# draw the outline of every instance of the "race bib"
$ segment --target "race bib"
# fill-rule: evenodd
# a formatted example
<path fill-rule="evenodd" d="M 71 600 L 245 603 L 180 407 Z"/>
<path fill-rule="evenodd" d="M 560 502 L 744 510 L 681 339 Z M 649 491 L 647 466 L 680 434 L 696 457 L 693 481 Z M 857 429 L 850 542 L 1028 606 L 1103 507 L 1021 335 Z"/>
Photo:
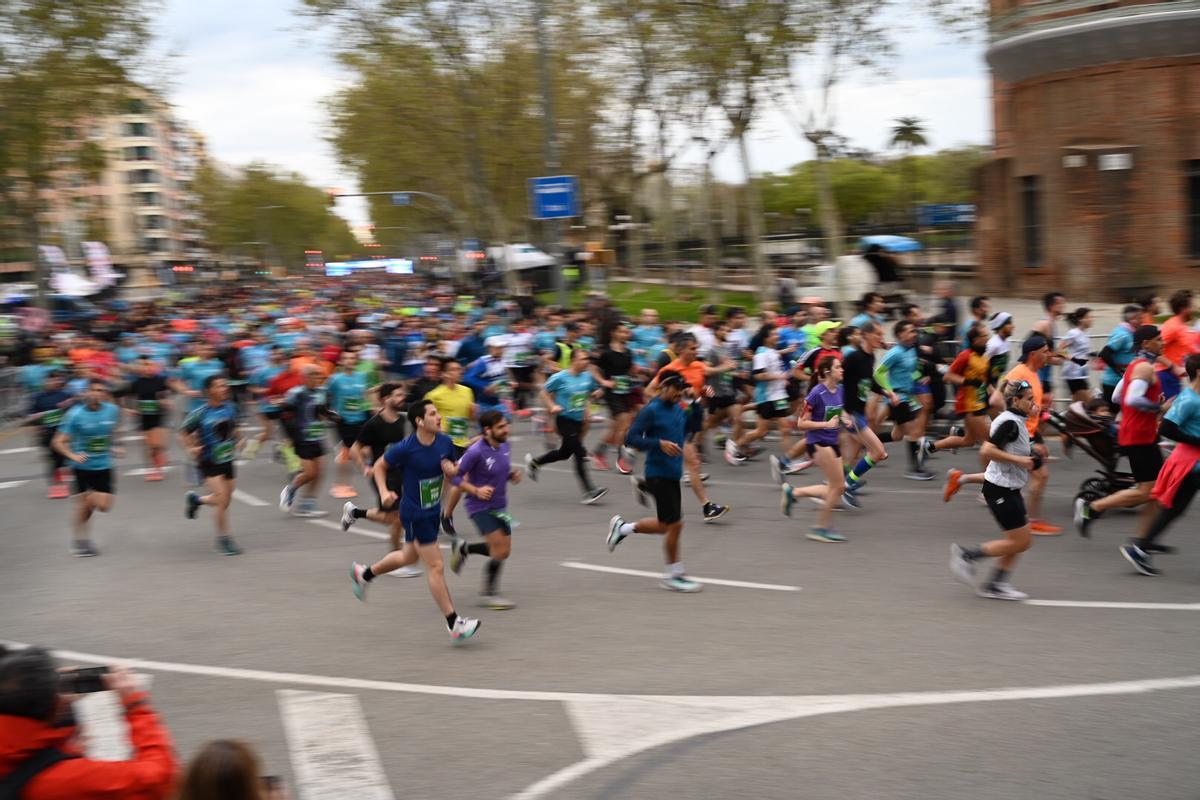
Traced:
<path fill-rule="evenodd" d="M 779 399 L 774 402 L 774 408 L 781 411 L 789 408 L 789 401 L 786 399 Z"/>
<path fill-rule="evenodd" d="M 492 387 L 493 393 L 500 397 L 509 397 L 512 393 L 512 387 L 510 382 L 506 379 L 499 379 L 493 383 Z"/>
<path fill-rule="evenodd" d="M 589 393 L 583 392 L 572 394 L 571 396 L 568 405 L 571 411 L 582 411 L 586 408 L 589 395 Z"/>
<path fill-rule="evenodd" d="M 358 412 L 363 411 L 366 405 L 365 401 L 361 398 L 353 397 L 347 399 L 344 404 L 346 411 L 351 412 Z"/>
<path fill-rule="evenodd" d="M 53 409 L 46 412 L 42 417 L 42 424 L 47 427 L 53 427 L 58 425 L 61 421 L 64 415 L 63 409 Z"/>
<path fill-rule="evenodd" d="M 613 392 L 616 394 L 627 394 L 630 392 L 632 381 L 629 375 L 619 375 L 614 377 L 614 385 Z"/>
<path fill-rule="evenodd" d="M 438 475 L 436 477 L 420 480 L 419 485 L 419 501 L 422 509 L 427 509 L 439 506 L 443 483 L 443 475 Z"/>
<path fill-rule="evenodd" d="M 837 406 L 827 406 L 825 410 L 825 422 L 839 417 L 843 412 L 843 407 L 839 405 Z"/>
<path fill-rule="evenodd" d="M 142 400 L 139 400 L 138 407 L 140 414 L 145 415 L 153 415 L 158 414 L 160 407 L 159 401 L 155 399 L 146 399 Z"/>
<path fill-rule="evenodd" d="M 535 359 L 535 354 L 531 352 L 526 351 L 518 353 L 515 362 L 522 365 L 532 363 Z"/>
<path fill-rule="evenodd" d="M 469 423 L 468 419 L 455 417 L 456 418 L 448 418 L 448 431 L 452 439 L 463 439 L 467 437 L 469 427 Z"/>
<path fill-rule="evenodd" d="M 213 462 L 220 464 L 227 463 L 233 460 L 235 449 L 235 441 L 223 441 L 214 446 L 213 451 Z"/>
<path fill-rule="evenodd" d="M 309 424 L 304 428 L 304 434 L 306 441 L 318 441 L 323 437 L 324 431 L 324 426 L 321 422 L 317 421 Z"/>
<path fill-rule="evenodd" d="M 88 437 L 85 448 L 86 452 L 90 454 L 102 454 L 107 453 L 110 448 L 111 442 L 111 438 L 106 435 L 101 436 L 96 436 Z"/>
<path fill-rule="evenodd" d="M 519 526 L 519 522 L 512 517 L 512 515 L 502 510 L 496 510 L 489 512 L 493 517 L 502 522 L 509 528 L 510 532 Z"/>
<path fill-rule="evenodd" d="M 857 389 L 857 396 L 860 401 L 865 402 L 869 396 L 871 384 L 871 379 L 863 379 L 858 382 Z"/>

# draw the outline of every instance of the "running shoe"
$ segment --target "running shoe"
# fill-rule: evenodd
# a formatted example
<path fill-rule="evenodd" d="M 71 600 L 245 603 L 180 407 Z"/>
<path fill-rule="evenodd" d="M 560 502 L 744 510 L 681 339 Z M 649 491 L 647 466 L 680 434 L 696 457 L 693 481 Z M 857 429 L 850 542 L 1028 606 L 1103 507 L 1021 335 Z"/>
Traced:
<path fill-rule="evenodd" d="M 1030 521 L 1030 529 L 1035 535 L 1052 536 L 1058 535 L 1062 533 L 1062 528 L 1040 519 L 1035 519 Z"/>
<path fill-rule="evenodd" d="M 477 606 L 483 608 L 500 611 L 505 610 L 510 610 L 516 607 L 515 603 L 498 595 L 481 594 L 478 599 Z"/>
<path fill-rule="evenodd" d="M 903 475 L 906 479 L 918 481 L 928 481 L 933 479 L 934 475 L 920 467 L 910 470 Z"/>
<path fill-rule="evenodd" d="M 691 484 L 691 478 L 690 473 L 685 473 L 682 478 L 682 484 L 690 486 Z M 706 483 L 709 481 L 710 477 L 709 473 L 701 472 L 699 476 L 702 483 Z"/>
<path fill-rule="evenodd" d="M 610 519 L 609 530 L 606 539 L 606 544 L 610 552 L 614 551 L 615 549 L 626 536 L 626 534 L 621 533 L 621 526 L 626 523 L 620 515 L 615 515 Z"/>
<path fill-rule="evenodd" d="M 254 460 L 261 446 L 262 442 L 257 439 L 252 439 L 246 446 L 243 451 L 242 457 L 248 461 Z"/>
<path fill-rule="evenodd" d="M 814 462 L 810 459 L 797 459 L 795 460 L 786 460 L 783 469 L 784 474 L 789 475 L 796 475 L 810 468 Z"/>
<path fill-rule="evenodd" d="M 185 496 L 185 517 L 188 519 L 195 519 L 197 512 L 201 504 L 199 494 L 194 491 L 188 491 Z"/>
<path fill-rule="evenodd" d="M 953 437 L 961 437 L 965 435 L 965 428 L 961 426 L 955 425 L 949 428 L 949 435 Z"/>
<path fill-rule="evenodd" d="M 466 550 L 466 540 L 460 538 L 455 535 L 450 545 L 450 557 L 449 564 L 452 571 L 456 575 L 460 574 L 463 566 L 468 558 L 468 554 Z"/>
<path fill-rule="evenodd" d="M 783 483 L 783 468 L 784 460 L 773 454 L 768 458 L 771 478 L 774 483 L 779 484 Z"/>
<path fill-rule="evenodd" d="M 626 448 L 622 447 L 618 451 L 618 455 L 615 463 L 617 471 L 623 475 L 631 475 L 633 472 L 633 460 Z"/>
<path fill-rule="evenodd" d="M 1175 547 L 1154 542 L 1141 545 L 1141 549 L 1148 554 L 1176 554 L 1177 550 Z"/>
<path fill-rule="evenodd" d="M 315 498 L 306 497 L 301 500 L 300 506 L 295 513 L 298 516 L 305 518 L 317 518 L 325 516 L 327 512 L 317 507 Z"/>
<path fill-rule="evenodd" d="M 539 468 L 532 453 L 527 453 L 524 458 L 524 462 L 527 476 L 533 481 L 536 482 Z"/>
<path fill-rule="evenodd" d="M 635 476 L 630 476 L 630 481 L 634 498 L 638 504 L 644 507 L 648 507 L 649 503 L 646 496 L 647 492 L 643 481 Z"/>
<path fill-rule="evenodd" d="M 389 574 L 395 577 L 404 578 L 411 578 L 423 576 L 423 569 L 420 567 L 411 565 L 398 568 Z"/>
<path fill-rule="evenodd" d="M 243 552 L 231 537 L 227 536 L 217 537 L 215 544 L 215 550 L 220 554 L 224 556 L 235 556 L 239 555 Z"/>
<path fill-rule="evenodd" d="M 841 502 L 842 508 L 850 510 L 863 510 L 863 505 L 860 499 L 852 492 L 843 492 Z"/>
<path fill-rule="evenodd" d="M 453 518 L 449 516 L 441 516 L 441 527 L 444 532 L 453 538 L 457 538 L 458 535 L 454 523 Z"/>
<path fill-rule="evenodd" d="M 454 642 L 462 642 L 474 636 L 482 624 L 479 620 L 472 618 L 458 616 L 453 626 L 449 628 L 449 634 Z"/>
<path fill-rule="evenodd" d="M 808 539 L 820 542 L 829 543 L 836 543 L 845 542 L 846 538 L 832 529 L 814 527 L 807 535 Z"/>
<path fill-rule="evenodd" d="M 1138 572 L 1143 575 L 1156 577 L 1162 575 L 1161 570 L 1155 567 L 1148 553 L 1132 541 L 1120 547 L 1120 553 L 1134 568 Z"/>
<path fill-rule="evenodd" d="M 608 493 L 608 489 L 600 487 L 585 493 L 581 500 L 581 504 L 590 505 L 594 504 L 604 497 Z"/>
<path fill-rule="evenodd" d="M 1079 535 L 1085 538 L 1090 538 L 1090 525 L 1094 520 L 1095 515 L 1089 502 L 1085 499 L 1081 497 L 1075 499 L 1074 508 L 1073 521 Z"/>
<path fill-rule="evenodd" d="M 714 522 L 724 516 L 730 511 L 730 507 L 711 502 L 704 504 L 703 511 L 703 521 L 705 524 Z"/>
<path fill-rule="evenodd" d="M 357 509 L 353 502 L 347 501 L 343 506 L 341 521 L 341 525 L 343 532 L 347 531 L 354 525 L 358 518 L 353 514 Z"/>
<path fill-rule="evenodd" d="M 943 492 L 943 498 L 944 502 L 949 502 L 960 490 L 962 485 L 961 480 L 963 473 L 961 470 L 952 468 L 948 470 L 946 483 Z"/>
<path fill-rule="evenodd" d="M 744 458 L 751 460 L 760 455 L 763 451 L 761 447 L 755 444 L 750 444 L 745 449 L 740 451 Z"/>
<path fill-rule="evenodd" d="M 791 512 L 795 502 L 792 492 L 792 488 L 790 484 L 786 483 L 781 483 L 780 488 L 780 511 L 786 517 L 791 517 Z"/>
<path fill-rule="evenodd" d="M 661 579 L 659 585 L 663 588 L 672 591 L 683 593 L 694 593 L 702 590 L 702 584 L 689 579 L 686 576 L 681 575 L 677 576 L 668 576 Z"/>
<path fill-rule="evenodd" d="M 280 492 L 279 508 L 282 513 L 290 513 L 295 503 L 295 491 L 289 482 Z"/>
<path fill-rule="evenodd" d="M 734 441 L 730 439 L 724 444 L 724 458 L 730 465 L 737 466 L 744 464 L 746 460 L 745 456 L 739 452 Z"/>
<path fill-rule="evenodd" d="M 98 551 L 89 540 L 81 540 L 79 541 L 74 541 L 71 548 L 72 555 L 82 558 L 93 557 L 100 555 Z"/>
<path fill-rule="evenodd" d="M 917 460 L 917 466 L 919 471 L 926 471 L 925 469 L 929 456 L 934 452 L 933 443 L 928 437 L 922 436 L 918 443 Z"/>
<path fill-rule="evenodd" d="M 50 486 L 47 493 L 48 499 L 66 499 L 70 494 L 70 490 L 67 484 L 63 483 L 57 483 Z"/>
<path fill-rule="evenodd" d="M 365 595 L 369 583 L 362 578 L 367 566 L 356 562 L 352 562 L 350 573 L 352 584 L 352 591 L 358 600 L 365 602 Z"/>
<path fill-rule="evenodd" d="M 809 498 L 810 502 L 819 507 L 823 507 L 825 504 L 825 497 L 814 497 L 810 496 Z M 842 512 L 843 508 L 841 504 L 835 504 L 832 510 L 835 512 Z"/>
<path fill-rule="evenodd" d="M 972 560 L 966 558 L 964 549 L 957 544 L 951 544 L 949 568 L 952 573 L 958 580 L 966 585 L 974 587 L 976 575 L 976 566 Z"/>
<path fill-rule="evenodd" d="M 1011 601 L 1021 601 L 1028 598 L 1027 594 L 1015 589 L 1007 582 L 992 582 L 977 590 L 977 595 L 984 598 Z"/>
<path fill-rule="evenodd" d="M 592 455 L 593 465 L 595 469 L 602 471 L 609 471 L 611 468 L 606 458 L 602 454 L 596 453 Z"/>

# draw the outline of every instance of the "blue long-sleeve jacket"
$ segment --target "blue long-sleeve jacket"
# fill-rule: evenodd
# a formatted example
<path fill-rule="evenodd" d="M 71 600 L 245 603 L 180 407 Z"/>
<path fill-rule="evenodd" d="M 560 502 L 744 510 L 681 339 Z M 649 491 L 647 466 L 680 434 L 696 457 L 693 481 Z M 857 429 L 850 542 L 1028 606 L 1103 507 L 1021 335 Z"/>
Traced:
<path fill-rule="evenodd" d="M 677 403 L 667 403 L 656 397 L 640 411 L 630 428 L 626 438 L 626 445 L 646 453 L 645 477 L 650 478 L 682 479 L 683 456 L 669 456 L 662 451 L 659 442 L 666 439 L 683 447 L 685 435 L 686 411 Z"/>

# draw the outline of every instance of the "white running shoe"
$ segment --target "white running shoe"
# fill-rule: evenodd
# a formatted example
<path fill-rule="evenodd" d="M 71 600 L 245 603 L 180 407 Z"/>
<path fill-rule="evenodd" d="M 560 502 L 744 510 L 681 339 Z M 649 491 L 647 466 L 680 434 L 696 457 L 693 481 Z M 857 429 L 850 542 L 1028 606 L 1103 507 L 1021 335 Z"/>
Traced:
<path fill-rule="evenodd" d="M 524 460 L 525 468 L 526 473 L 530 480 L 536 482 L 538 479 L 537 475 L 539 468 L 535 461 L 535 456 L 531 453 L 526 453 Z"/>
<path fill-rule="evenodd" d="M 449 629 L 449 633 L 453 641 L 458 642 L 464 641 L 474 636 L 481 625 L 480 621 L 473 618 L 458 616 L 453 626 Z"/>
<path fill-rule="evenodd" d="M 739 452 L 735 442 L 731 439 L 727 439 L 724 448 L 724 458 L 730 465 L 737 466 L 744 464 L 747 458 Z"/>
<path fill-rule="evenodd" d="M 614 551 L 616 547 L 627 535 L 621 533 L 620 529 L 624 523 L 623 518 L 619 515 L 614 515 L 610 520 L 609 531 L 606 538 L 606 544 L 610 552 Z"/>
<path fill-rule="evenodd" d="M 350 527 L 354 525 L 357 520 L 353 513 L 357 509 L 352 501 L 348 501 L 344 504 L 341 519 L 341 524 L 343 532 L 348 531 Z"/>
<path fill-rule="evenodd" d="M 365 596 L 368 582 L 363 579 L 363 573 L 367 566 L 356 562 L 352 562 L 350 573 L 352 581 L 352 589 L 354 594 L 360 601 L 365 602 Z"/>
<path fill-rule="evenodd" d="M 957 544 L 950 544 L 950 558 L 949 567 L 953 575 L 961 582 L 968 586 L 975 587 L 976 569 L 974 562 L 966 558 L 964 549 Z"/>
<path fill-rule="evenodd" d="M 396 577 L 405 578 L 409 578 L 418 577 L 424 574 L 422 567 L 412 566 L 403 566 L 390 573 Z"/>
<path fill-rule="evenodd" d="M 990 583 L 979 589 L 977 593 L 980 597 L 1011 601 L 1020 601 L 1028 598 L 1027 594 L 1019 591 L 1006 582 Z"/>
<path fill-rule="evenodd" d="M 680 576 L 668 576 L 661 579 L 659 585 L 663 588 L 672 591 L 683 593 L 694 593 L 702 590 L 702 584 L 691 580 L 682 575 Z"/>
<path fill-rule="evenodd" d="M 771 454 L 768 459 L 772 482 L 777 485 L 784 484 L 782 462 L 778 456 Z"/>
<path fill-rule="evenodd" d="M 797 459 L 789 461 L 784 469 L 784 474 L 789 475 L 793 475 L 798 474 L 810 468 L 814 462 L 810 459 Z"/>

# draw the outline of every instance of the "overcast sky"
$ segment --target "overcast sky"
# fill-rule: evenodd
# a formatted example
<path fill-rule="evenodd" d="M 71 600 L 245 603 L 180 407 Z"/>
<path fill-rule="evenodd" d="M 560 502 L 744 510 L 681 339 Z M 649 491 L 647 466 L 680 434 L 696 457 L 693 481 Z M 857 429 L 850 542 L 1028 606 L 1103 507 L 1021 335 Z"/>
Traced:
<path fill-rule="evenodd" d="M 326 116 L 321 102 L 347 80 L 324 45 L 325 37 L 304 28 L 292 12 L 298 0 L 167 0 L 166 12 L 158 27 L 163 46 L 173 52 L 171 99 L 183 119 L 205 135 L 212 155 L 234 166 L 261 159 L 301 173 L 317 185 L 354 191 L 355 179 L 339 166 L 324 139 Z M 838 92 L 837 129 L 858 146 L 882 151 L 894 117 L 915 115 L 924 121 L 934 148 L 990 141 L 989 86 L 980 42 L 962 42 L 921 22 L 920 27 L 897 32 L 897 51 L 886 77 L 868 73 L 854 74 Z M 751 138 L 751 159 L 755 172 L 782 172 L 794 163 L 813 157 L 810 146 L 798 138 L 781 113 L 769 112 Z M 728 148 L 715 165 L 719 179 L 741 181 L 742 173 L 733 148 Z M 339 209 L 355 224 L 366 223 L 364 204 L 343 200 Z"/>

